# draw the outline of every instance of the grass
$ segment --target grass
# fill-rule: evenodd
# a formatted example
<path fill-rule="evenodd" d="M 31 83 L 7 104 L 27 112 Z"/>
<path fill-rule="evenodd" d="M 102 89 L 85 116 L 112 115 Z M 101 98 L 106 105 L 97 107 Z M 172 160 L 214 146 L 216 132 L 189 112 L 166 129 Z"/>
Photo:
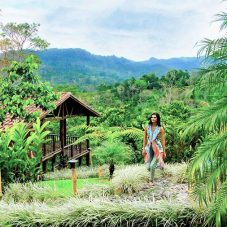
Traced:
<path fill-rule="evenodd" d="M 77 174 L 77 178 L 79 179 L 92 178 L 97 178 L 98 176 L 98 166 L 92 167 L 83 166 L 79 167 L 76 167 Z M 45 174 L 44 177 L 45 180 L 54 180 L 67 179 L 71 179 L 72 173 L 70 169 L 65 169 L 61 170 L 55 170 L 54 172 L 50 172 Z M 104 165 L 102 166 L 103 172 L 103 177 L 108 177 L 109 175 L 109 167 L 108 165 Z"/>
<path fill-rule="evenodd" d="M 3 200 L 8 203 L 16 203 L 21 202 L 21 203 L 25 202 L 29 203 L 36 202 L 43 202 L 52 203 L 56 201 L 56 200 L 61 201 L 65 201 L 73 196 L 72 189 L 72 180 L 53 180 L 51 181 L 46 181 L 35 183 L 27 183 L 23 184 L 17 183 L 11 184 L 7 187 L 3 197 Z M 111 183 L 106 179 L 91 178 L 87 179 L 77 179 L 77 188 L 78 194 L 77 196 L 85 198 L 92 196 L 101 196 L 109 194 L 110 190 Z"/>
<path fill-rule="evenodd" d="M 61 195 L 64 196 L 72 196 L 72 180 L 51 180 L 49 181 L 44 181 L 37 183 L 38 185 L 42 186 L 46 186 L 51 188 Z M 85 179 L 77 179 L 77 186 L 78 192 L 80 189 L 84 189 L 88 188 L 92 185 L 109 185 L 110 183 L 107 179 L 103 179 L 101 180 L 98 178 L 89 178 Z"/>

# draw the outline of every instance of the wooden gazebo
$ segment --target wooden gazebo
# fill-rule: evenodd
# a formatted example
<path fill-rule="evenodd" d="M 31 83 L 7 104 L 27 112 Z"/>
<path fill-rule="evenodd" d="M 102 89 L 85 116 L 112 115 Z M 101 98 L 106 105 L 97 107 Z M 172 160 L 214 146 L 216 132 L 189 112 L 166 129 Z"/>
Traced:
<path fill-rule="evenodd" d="M 43 144 L 43 154 L 41 162 L 42 162 L 43 170 L 45 172 L 47 168 L 47 162 L 51 160 L 52 166 L 53 171 L 54 167 L 57 154 L 68 159 L 79 159 L 79 166 L 81 163 L 82 157 L 86 157 L 86 164 L 89 165 L 91 164 L 91 160 L 90 149 L 88 140 L 81 144 L 73 145 L 77 138 L 76 136 L 67 136 L 67 130 L 66 119 L 77 116 L 86 116 L 86 124 L 89 125 L 91 116 L 96 117 L 100 115 L 90 107 L 84 103 L 80 101 L 69 92 L 66 93 L 62 93 L 59 98 L 56 102 L 56 106 L 53 111 L 43 110 L 41 108 L 34 105 L 27 106 L 27 112 L 31 113 L 39 111 L 41 113 L 39 118 L 43 121 L 50 120 L 56 120 L 60 121 L 60 127 L 59 134 L 48 134 L 49 143 Z M 7 115 L 5 120 L 2 125 L 2 128 L 10 127 L 13 125 L 13 121 L 9 114 Z"/>

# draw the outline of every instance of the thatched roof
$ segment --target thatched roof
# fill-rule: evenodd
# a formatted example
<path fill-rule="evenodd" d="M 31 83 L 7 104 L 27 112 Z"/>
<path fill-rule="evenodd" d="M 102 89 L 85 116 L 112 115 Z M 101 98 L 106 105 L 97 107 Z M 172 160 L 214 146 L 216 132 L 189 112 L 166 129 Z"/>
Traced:
<path fill-rule="evenodd" d="M 26 109 L 29 114 L 31 114 L 35 112 L 40 112 L 40 119 L 49 118 L 65 117 L 66 118 L 72 116 L 101 116 L 97 112 L 87 105 L 79 100 L 69 92 L 65 92 L 60 94 L 60 98 L 56 101 L 56 108 L 52 111 L 48 110 L 44 110 L 40 107 L 33 104 L 28 106 L 27 107 Z M 17 119 L 13 119 L 11 115 L 8 112 L 5 119 L 0 126 L 0 128 L 4 130 L 7 128 L 12 127 L 14 122 L 19 121 L 18 117 Z"/>

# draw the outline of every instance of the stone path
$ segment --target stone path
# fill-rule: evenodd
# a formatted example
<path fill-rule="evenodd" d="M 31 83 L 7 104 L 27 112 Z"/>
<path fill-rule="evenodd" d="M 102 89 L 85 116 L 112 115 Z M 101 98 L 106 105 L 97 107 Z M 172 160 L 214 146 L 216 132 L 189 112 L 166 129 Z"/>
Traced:
<path fill-rule="evenodd" d="M 189 197 L 188 189 L 188 185 L 186 184 L 173 183 L 169 180 L 165 179 L 159 179 L 155 181 L 155 185 L 153 186 L 148 185 L 150 184 L 145 184 L 143 188 L 140 192 L 132 194 L 133 195 L 121 195 L 119 199 L 130 200 L 134 200 L 153 201 L 158 201 L 162 200 L 173 201 L 173 200 L 180 203 L 185 203 L 189 204 L 191 203 Z"/>
<path fill-rule="evenodd" d="M 180 202 L 185 202 L 189 203 L 188 185 L 187 184 L 183 184 L 175 183 L 175 184 L 168 180 L 164 179 L 160 179 L 156 181 L 154 186 L 146 185 L 145 185 L 143 190 L 137 194 L 141 195 L 140 196 L 146 195 L 149 197 L 153 197 L 154 200 L 161 200 L 165 199 L 170 200 L 176 200 Z"/>

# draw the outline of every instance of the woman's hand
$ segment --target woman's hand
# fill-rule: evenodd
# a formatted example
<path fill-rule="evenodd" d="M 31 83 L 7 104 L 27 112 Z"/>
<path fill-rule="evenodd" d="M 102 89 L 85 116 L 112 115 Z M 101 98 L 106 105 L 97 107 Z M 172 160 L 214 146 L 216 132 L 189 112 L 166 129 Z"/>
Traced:
<path fill-rule="evenodd" d="M 146 153 L 145 148 L 142 148 L 142 155 L 145 155 Z"/>

